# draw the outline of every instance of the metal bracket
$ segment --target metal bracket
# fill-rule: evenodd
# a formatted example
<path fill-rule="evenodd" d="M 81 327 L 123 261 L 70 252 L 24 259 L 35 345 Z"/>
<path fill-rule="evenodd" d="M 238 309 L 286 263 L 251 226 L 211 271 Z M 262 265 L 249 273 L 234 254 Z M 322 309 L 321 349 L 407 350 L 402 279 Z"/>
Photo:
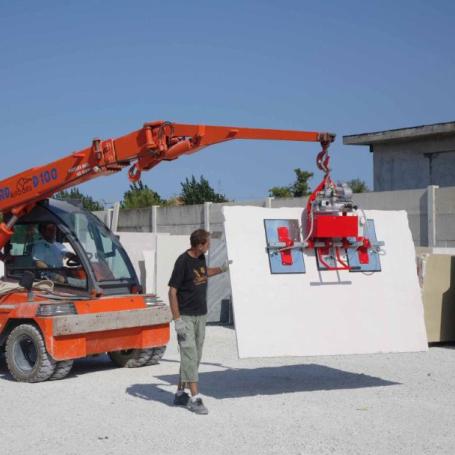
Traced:
<path fill-rule="evenodd" d="M 362 250 L 362 246 L 358 249 L 347 249 L 347 253 L 348 261 L 350 266 L 351 272 L 380 272 L 381 270 L 380 256 L 379 251 L 381 246 L 385 246 L 383 241 L 378 241 L 376 235 L 374 221 L 373 219 L 367 219 L 364 228 L 364 236 L 369 239 L 370 245 L 367 249 Z"/>
<path fill-rule="evenodd" d="M 306 271 L 304 262 L 303 251 L 305 244 L 300 241 L 300 234 L 299 221 L 296 219 L 276 219 L 278 220 L 266 219 L 264 223 L 267 244 L 266 249 L 269 258 L 270 270 L 272 274 L 291 273 L 305 273 Z"/>

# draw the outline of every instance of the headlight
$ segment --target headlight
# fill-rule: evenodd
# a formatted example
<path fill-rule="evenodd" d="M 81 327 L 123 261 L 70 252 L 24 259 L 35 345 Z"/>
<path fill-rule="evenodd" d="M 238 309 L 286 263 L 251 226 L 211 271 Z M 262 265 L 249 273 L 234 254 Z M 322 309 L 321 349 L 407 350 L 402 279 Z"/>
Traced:
<path fill-rule="evenodd" d="M 36 316 L 51 316 L 66 315 L 77 314 L 77 312 L 74 304 L 70 302 L 64 303 L 50 303 L 40 304 L 37 311 Z"/>

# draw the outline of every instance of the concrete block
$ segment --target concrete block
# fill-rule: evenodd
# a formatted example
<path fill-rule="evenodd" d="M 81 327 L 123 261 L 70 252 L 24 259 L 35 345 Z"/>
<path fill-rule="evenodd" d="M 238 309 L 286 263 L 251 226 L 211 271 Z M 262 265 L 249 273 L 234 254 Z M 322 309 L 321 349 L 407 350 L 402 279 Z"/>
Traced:
<path fill-rule="evenodd" d="M 423 283 L 423 287 L 422 291 L 424 308 L 426 329 L 429 342 L 444 342 L 455 341 L 455 255 L 445 254 L 425 254 L 420 256 L 422 261 Z"/>

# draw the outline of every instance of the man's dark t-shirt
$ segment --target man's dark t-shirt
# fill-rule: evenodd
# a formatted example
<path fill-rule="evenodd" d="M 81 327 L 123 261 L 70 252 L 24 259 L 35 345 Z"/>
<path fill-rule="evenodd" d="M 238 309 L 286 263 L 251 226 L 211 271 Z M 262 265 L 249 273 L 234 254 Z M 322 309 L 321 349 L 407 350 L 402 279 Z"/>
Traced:
<path fill-rule="evenodd" d="M 177 295 L 179 306 L 179 310 L 182 315 L 198 316 L 207 314 L 207 304 L 206 300 L 207 284 L 207 272 L 205 256 L 204 255 L 194 258 L 186 252 L 179 256 L 176 262 L 168 285 L 177 289 Z"/>

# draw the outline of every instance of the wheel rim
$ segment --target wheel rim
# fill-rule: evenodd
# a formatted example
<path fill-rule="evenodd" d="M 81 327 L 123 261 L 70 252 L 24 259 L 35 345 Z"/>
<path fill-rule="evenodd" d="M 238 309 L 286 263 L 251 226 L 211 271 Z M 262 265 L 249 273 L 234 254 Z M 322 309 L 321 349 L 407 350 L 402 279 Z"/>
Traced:
<path fill-rule="evenodd" d="M 38 360 L 38 353 L 35 344 L 33 340 L 30 336 L 26 335 L 22 335 L 15 343 L 13 348 L 15 361 L 17 366 L 22 372 L 27 373 L 31 372 L 35 366 Z"/>

